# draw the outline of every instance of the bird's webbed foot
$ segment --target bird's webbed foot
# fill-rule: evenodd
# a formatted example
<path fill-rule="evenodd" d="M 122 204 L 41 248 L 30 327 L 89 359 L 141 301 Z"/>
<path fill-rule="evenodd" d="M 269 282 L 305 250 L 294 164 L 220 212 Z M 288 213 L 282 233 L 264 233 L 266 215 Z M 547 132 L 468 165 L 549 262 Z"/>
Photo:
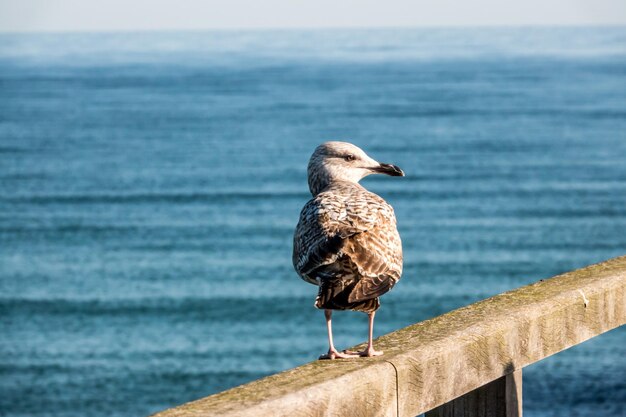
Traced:
<path fill-rule="evenodd" d="M 353 351 L 345 350 L 342 352 L 349 355 L 353 355 L 359 357 L 369 357 L 382 356 L 384 352 L 382 351 L 376 351 L 373 347 L 369 347 L 361 351 Z"/>
<path fill-rule="evenodd" d="M 319 355 L 319 360 L 323 360 L 327 359 L 331 360 L 338 359 L 342 359 L 355 358 L 360 356 L 359 354 L 351 353 L 347 353 L 346 351 L 340 352 L 335 349 L 330 349 L 327 353 L 320 356 Z"/>

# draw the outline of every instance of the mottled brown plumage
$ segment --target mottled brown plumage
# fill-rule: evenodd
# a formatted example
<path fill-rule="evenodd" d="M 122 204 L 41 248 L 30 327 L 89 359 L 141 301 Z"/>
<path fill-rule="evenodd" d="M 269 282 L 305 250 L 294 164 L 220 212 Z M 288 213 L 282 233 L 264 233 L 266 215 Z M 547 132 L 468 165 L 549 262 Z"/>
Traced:
<path fill-rule="evenodd" d="M 302 211 L 294 239 L 294 266 L 301 277 L 308 282 L 319 285 L 320 289 L 316 301 L 316 308 L 347 309 L 363 311 L 375 311 L 379 305 L 377 298 L 391 289 L 400 278 L 402 271 L 402 249 L 393 209 L 380 197 L 368 191 L 359 184 L 339 181 L 331 184 L 307 203 Z"/>
<path fill-rule="evenodd" d="M 310 189 L 313 197 L 302 209 L 294 237 L 293 264 L 300 277 L 308 282 L 319 286 L 315 307 L 327 310 L 355 310 L 370 313 L 372 326 L 374 313 L 380 306 L 379 297 L 389 291 L 402 276 L 402 248 L 393 208 L 380 197 L 361 186 L 358 181 L 365 176 L 374 173 L 383 173 L 396 176 L 404 175 L 397 166 L 377 163 L 356 146 L 343 142 L 327 142 L 316 149 L 310 160 L 308 171 Z M 330 314 L 328 314 L 330 348 L 329 356 L 333 350 L 330 326 Z"/>

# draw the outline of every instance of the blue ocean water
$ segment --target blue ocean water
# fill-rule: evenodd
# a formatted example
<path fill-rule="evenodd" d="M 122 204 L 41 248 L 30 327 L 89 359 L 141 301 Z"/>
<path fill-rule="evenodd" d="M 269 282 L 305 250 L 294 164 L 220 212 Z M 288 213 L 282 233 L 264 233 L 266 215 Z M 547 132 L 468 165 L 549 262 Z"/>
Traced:
<path fill-rule="evenodd" d="M 363 183 L 395 206 L 405 251 L 405 273 L 397 287 L 383 298 L 375 329 L 379 335 L 546 277 L 626 253 L 626 27 L 599 28 L 440 29 L 0 35 L 0 416 L 142 416 L 313 360 L 326 349 L 324 316 L 312 306 L 316 290 L 299 279 L 291 267 L 291 238 L 301 208 L 308 198 L 305 167 L 313 147 L 325 140 L 350 140 L 379 160 L 402 166 L 407 178 L 367 178 Z M 525 369 L 524 401 L 526 416 L 626 416 L 626 330 L 618 329 Z M 364 314 L 337 313 L 334 336 L 340 349 L 366 340 L 367 324 Z"/>

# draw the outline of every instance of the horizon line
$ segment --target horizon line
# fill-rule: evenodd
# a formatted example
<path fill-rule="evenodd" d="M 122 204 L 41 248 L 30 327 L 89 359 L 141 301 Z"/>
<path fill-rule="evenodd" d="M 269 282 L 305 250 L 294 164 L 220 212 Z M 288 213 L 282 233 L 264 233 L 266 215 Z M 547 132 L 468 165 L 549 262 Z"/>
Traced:
<path fill-rule="evenodd" d="M 626 28 L 626 22 L 619 23 L 545 23 L 501 24 L 497 23 L 491 24 L 462 24 L 404 25 L 393 26 L 389 25 L 358 26 L 304 26 L 298 27 L 294 26 L 226 27 L 168 28 L 140 28 L 118 29 L 114 28 L 86 29 L 76 28 L 72 29 L 5 30 L 0 27 L 0 35 L 40 35 L 52 34 L 56 35 L 69 34 L 78 34 L 151 33 L 218 32 L 262 32 L 285 31 L 304 31 L 308 32 L 354 30 L 418 30 L 447 29 L 456 30 L 479 29 L 511 29 L 538 28 L 545 29 L 552 28 L 556 29 L 593 28 Z"/>

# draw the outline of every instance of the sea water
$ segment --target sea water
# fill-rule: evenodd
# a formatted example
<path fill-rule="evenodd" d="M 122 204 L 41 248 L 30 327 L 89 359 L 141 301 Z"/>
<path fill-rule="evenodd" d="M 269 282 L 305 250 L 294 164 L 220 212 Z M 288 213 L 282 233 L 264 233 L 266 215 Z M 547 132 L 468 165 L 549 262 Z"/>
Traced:
<path fill-rule="evenodd" d="M 626 253 L 626 27 L 604 28 L 534 28 L 125 33 L 0 35 L 0 414 L 10 416 L 142 416 L 311 361 L 328 348 L 323 314 L 312 306 L 317 289 L 298 278 L 291 265 L 292 232 L 307 198 L 306 163 L 315 146 L 326 140 L 350 140 L 380 161 L 400 165 L 406 178 L 370 177 L 362 183 L 394 205 L 405 253 L 403 280 L 383 299 L 374 330 L 377 336 L 538 280 Z M 524 404 L 526 416 L 617 416 L 626 410 L 626 330 L 620 328 L 524 369 Z M 335 343 L 343 349 L 366 340 L 367 316 L 353 311 L 335 314 Z"/>

